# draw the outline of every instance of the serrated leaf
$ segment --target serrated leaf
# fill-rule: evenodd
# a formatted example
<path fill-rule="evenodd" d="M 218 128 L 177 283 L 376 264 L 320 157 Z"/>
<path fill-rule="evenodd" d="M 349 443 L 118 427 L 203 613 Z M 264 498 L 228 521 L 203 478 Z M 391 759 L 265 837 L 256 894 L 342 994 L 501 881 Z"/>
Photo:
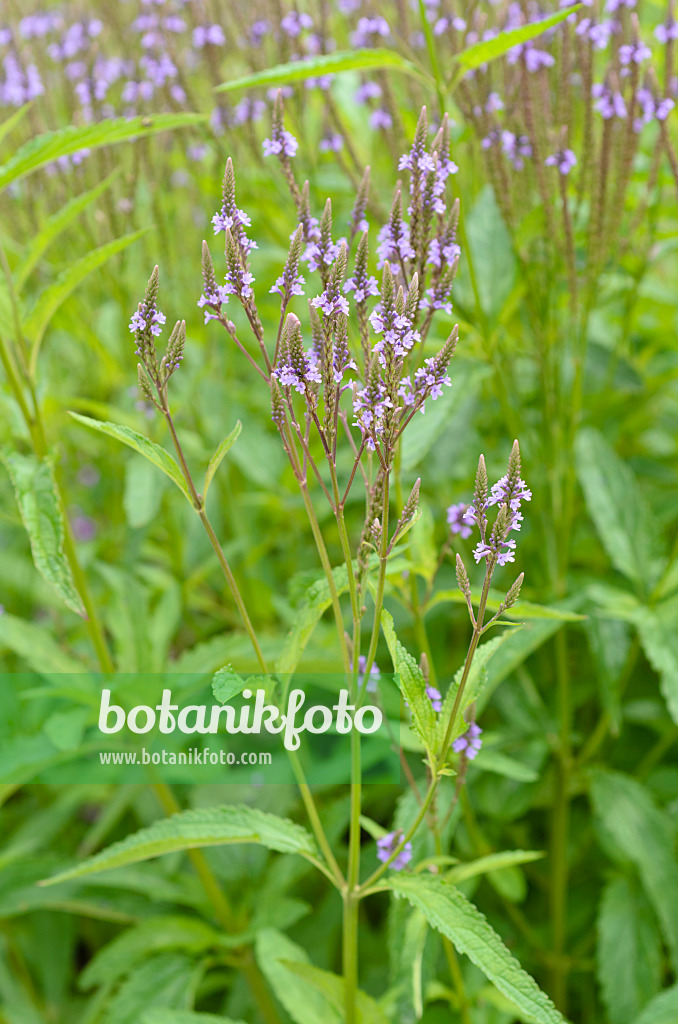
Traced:
<path fill-rule="evenodd" d="M 426 77 L 416 66 L 396 52 L 385 48 L 377 48 L 335 52 L 330 54 L 318 54 L 307 60 L 295 61 L 279 65 L 223 83 L 216 87 L 215 91 L 220 92 L 257 86 L 268 86 L 281 85 L 317 76 L 354 70 L 365 70 L 371 68 L 398 70 L 411 76 L 425 81 Z"/>
<path fill-rule="evenodd" d="M 466 955 L 506 997 L 518 1007 L 524 1019 L 532 1024 L 565 1024 L 565 1019 L 529 974 L 525 972 L 478 909 L 463 896 L 460 891 L 442 879 L 420 875 L 389 876 L 387 883 L 396 896 L 404 897 L 424 914 L 431 925 L 449 939 L 458 951 Z"/>
<path fill-rule="evenodd" d="M 144 235 L 148 229 L 144 228 L 107 243 L 93 250 L 83 257 L 71 263 L 67 270 L 60 274 L 54 282 L 42 292 L 35 307 L 24 320 L 23 331 L 31 343 L 30 364 L 30 372 L 34 374 L 43 337 L 53 317 L 63 303 L 89 274 Z"/>
<path fill-rule="evenodd" d="M 596 771 L 592 776 L 591 795 L 595 813 L 604 831 L 616 848 L 622 861 L 634 864 L 639 873 L 644 889 L 660 923 L 670 951 L 674 970 L 678 970 L 678 863 L 675 858 L 673 828 L 670 818 L 657 808 L 650 794 L 639 782 L 620 773 Z"/>
<path fill-rule="evenodd" d="M 220 933 L 199 919 L 182 916 L 167 916 L 159 915 L 141 923 L 137 926 L 125 931 L 96 952 L 80 976 L 79 985 L 83 990 L 98 985 L 111 984 L 126 974 L 142 960 L 156 954 L 170 950 L 180 950 L 188 953 L 197 954 L 219 946 Z"/>
<path fill-rule="evenodd" d="M 678 601 L 673 599 L 651 608 L 638 608 L 633 616 L 646 657 L 660 677 L 660 686 L 670 714 L 674 721 L 678 724 L 678 631 L 675 626 L 678 621 Z"/>
<path fill-rule="evenodd" d="M 281 964 L 304 981 L 308 987 L 316 991 L 326 999 L 328 1003 L 336 1012 L 340 1019 L 343 1019 L 345 1000 L 345 983 L 344 979 L 328 971 L 318 968 L 311 964 L 282 959 Z M 356 996 L 357 1024 L 389 1024 L 389 1020 L 374 999 L 358 989 Z"/>
<path fill-rule="evenodd" d="M 583 428 L 577 435 L 575 446 L 577 469 L 589 512 L 602 543 L 613 565 L 636 585 L 640 592 L 646 591 L 659 574 L 662 565 L 661 532 L 633 473 L 608 442 L 602 433 L 592 428 Z"/>
<path fill-rule="evenodd" d="M 395 633 L 393 617 L 384 609 L 381 615 L 381 624 L 393 665 L 394 671 L 398 674 L 400 689 L 408 703 L 412 718 L 412 726 L 424 743 L 427 750 L 435 750 L 437 719 L 430 700 L 426 693 L 426 683 L 422 672 L 414 658 L 399 641 Z"/>
<path fill-rule="evenodd" d="M 291 963 L 308 964 L 310 960 L 304 949 L 293 942 L 281 932 L 273 929 L 262 929 L 256 936 L 255 949 L 258 965 L 276 996 L 295 1024 L 343 1024 L 344 1014 L 336 1012 L 329 1000 L 317 990 L 311 988 L 288 967 Z"/>
<path fill-rule="evenodd" d="M 308 642 L 318 622 L 326 610 L 331 607 L 332 601 L 327 580 L 324 576 L 313 582 L 308 588 L 304 598 L 296 610 L 294 625 L 287 635 L 275 669 L 281 674 L 292 674 L 296 669 Z M 346 566 L 338 566 L 332 572 L 337 593 L 340 595 L 348 589 L 348 579 Z"/>
<path fill-rule="evenodd" d="M 220 444 L 211 458 L 206 472 L 203 493 L 203 497 L 206 498 L 212 480 L 221 462 L 235 442 L 240 434 L 242 429 L 242 423 L 238 420 L 234 428 Z"/>
<path fill-rule="evenodd" d="M 237 843 L 256 843 L 279 852 L 314 856 L 316 852 L 313 840 L 305 829 L 289 820 L 245 805 L 188 810 L 158 821 L 79 864 L 43 882 L 47 885 L 146 860 L 175 851 Z"/>
<path fill-rule="evenodd" d="M 223 704 L 242 692 L 248 684 L 248 680 L 244 678 L 233 669 L 230 664 L 218 670 L 213 677 L 211 686 L 213 694 L 216 700 Z"/>
<path fill-rule="evenodd" d="M 64 552 L 65 531 L 60 501 L 51 463 L 47 458 L 41 459 L 32 454 L 24 455 L 5 449 L 1 456 L 10 476 L 23 522 L 29 537 L 34 564 L 43 577 L 52 587 L 64 603 L 79 615 L 84 616 L 85 611 L 75 585 L 69 563 Z"/>
<path fill-rule="evenodd" d="M 643 1010 L 641 1014 L 635 1019 L 634 1024 L 674 1024 L 678 1019 L 678 984 L 657 995 Z"/>
<path fill-rule="evenodd" d="M 19 292 L 44 253 L 66 228 L 112 184 L 120 174 L 121 168 L 117 168 L 93 188 L 76 196 L 44 221 L 36 235 L 30 240 L 25 253 L 14 273 L 16 288 Z"/>
<path fill-rule="evenodd" d="M 110 422 L 99 421 L 71 411 L 69 415 L 78 422 L 94 430 L 114 438 L 137 452 L 164 472 L 186 496 L 190 501 L 190 496 L 179 466 L 174 459 L 164 448 L 142 435 L 128 427 Z"/>
<path fill-rule="evenodd" d="M 643 1007 L 660 990 L 662 973 L 662 955 L 661 942 L 655 919 L 642 894 L 628 878 L 618 877 L 608 882 L 602 894 L 597 923 L 598 939 L 598 978 L 603 998 L 611 1024 L 632 1024 Z"/>
<path fill-rule="evenodd" d="M 567 18 L 582 5 L 575 4 L 565 9 L 538 21 L 532 22 L 514 29 L 503 31 L 493 38 L 476 43 L 466 48 L 454 55 L 453 60 L 466 72 L 498 58 L 517 46 L 522 44 L 540 35 L 547 30 L 556 26 Z"/>
<path fill-rule="evenodd" d="M 87 667 L 65 652 L 53 637 L 53 631 L 44 626 L 35 624 L 5 612 L 0 617 L 0 647 L 6 647 L 25 660 L 28 666 L 37 672 L 83 673 Z"/>
<path fill-rule="evenodd" d="M 154 1005 L 163 1008 L 187 1008 L 190 998 L 191 986 L 196 970 L 196 965 L 189 957 L 176 954 L 163 954 L 146 961 L 128 976 L 108 1004 L 104 1018 L 106 1024 L 137 1024 L 142 1013 Z"/>
<path fill-rule="evenodd" d="M 93 149 L 155 134 L 161 131 L 172 130 L 197 124 L 208 120 L 208 115 L 189 113 L 148 115 L 125 119 L 112 119 L 80 126 L 70 126 L 35 137 L 19 148 L 11 158 L 0 167 L 0 190 L 14 181 L 63 156 L 69 155 L 83 148 Z"/>
<path fill-rule="evenodd" d="M 490 854 L 473 861 L 456 865 L 447 872 L 445 877 L 448 882 L 455 885 L 469 878 L 526 863 L 530 863 L 543 858 L 546 854 L 541 851 L 512 850 Z"/>

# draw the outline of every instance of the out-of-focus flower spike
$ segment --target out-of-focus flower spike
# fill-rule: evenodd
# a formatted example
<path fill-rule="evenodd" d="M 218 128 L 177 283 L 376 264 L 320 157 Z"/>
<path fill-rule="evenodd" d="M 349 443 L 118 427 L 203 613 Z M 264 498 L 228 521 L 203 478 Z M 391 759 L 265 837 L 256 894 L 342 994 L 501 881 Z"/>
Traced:
<path fill-rule="evenodd" d="M 369 199 L 370 179 L 370 167 L 368 164 L 363 174 L 349 222 L 350 233 L 349 238 L 351 244 L 357 233 L 366 229 L 365 215 Z"/>
<path fill-rule="evenodd" d="M 216 294 L 217 285 L 215 272 L 210 250 L 207 242 L 203 239 L 202 246 L 202 273 L 204 285 L 204 295 Z"/>

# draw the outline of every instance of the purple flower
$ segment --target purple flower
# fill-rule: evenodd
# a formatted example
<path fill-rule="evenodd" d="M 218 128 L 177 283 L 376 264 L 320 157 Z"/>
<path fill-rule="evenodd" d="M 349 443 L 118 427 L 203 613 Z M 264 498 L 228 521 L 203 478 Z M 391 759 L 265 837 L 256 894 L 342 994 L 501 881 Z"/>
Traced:
<path fill-rule="evenodd" d="M 129 330 L 134 333 L 138 331 L 141 332 L 148 330 L 153 335 L 157 337 L 162 333 L 162 326 L 166 321 L 166 317 L 163 313 L 152 308 L 147 311 L 141 310 L 135 312 L 131 318 L 129 325 Z"/>
<path fill-rule="evenodd" d="M 200 49 L 208 45 L 221 46 L 225 44 L 226 40 L 223 30 L 219 24 L 212 24 L 211 25 L 197 26 L 193 31 L 192 41 L 195 48 Z"/>
<path fill-rule="evenodd" d="M 217 319 L 222 305 L 228 303 L 230 295 L 234 293 L 234 289 L 231 284 L 218 285 L 214 290 L 205 293 L 201 295 L 197 302 L 197 306 L 201 308 L 208 306 L 213 312 L 206 310 L 204 316 L 204 323 L 206 324 L 212 320 Z"/>
<path fill-rule="evenodd" d="M 652 56 L 652 52 L 648 46 L 641 41 L 633 44 L 626 44 L 619 47 L 619 59 L 621 64 L 626 66 L 632 63 L 639 64 Z"/>
<path fill-rule="evenodd" d="M 549 166 L 556 166 L 562 175 L 567 175 L 577 163 L 577 157 L 571 149 L 566 149 L 555 154 L 547 156 L 544 162 Z"/>
<path fill-rule="evenodd" d="M 282 29 L 289 37 L 294 38 L 298 37 L 304 29 L 312 29 L 313 25 L 312 18 L 308 14 L 303 12 L 291 11 L 281 19 L 280 25 Z"/>
<path fill-rule="evenodd" d="M 404 836 L 402 829 L 388 833 L 377 840 L 377 859 L 383 863 L 386 863 L 401 843 Z M 411 842 L 407 842 L 403 848 L 390 865 L 393 870 L 398 871 L 402 871 L 412 858 L 413 852 Z"/>
<path fill-rule="evenodd" d="M 617 91 L 613 92 L 605 85 L 601 83 L 595 83 L 592 87 L 591 92 L 596 101 L 594 105 L 596 109 L 604 119 L 609 119 L 615 117 L 622 118 L 626 118 L 627 114 L 627 108 L 621 93 Z"/>
<path fill-rule="evenodd" d="M 319 150 L 322 152 L 338 152 L 343 148 L 344 142 L 343 138 L 339 133 L 335 133 L 320 140 L 319 145 Z"/>
<path fill-rule="evenodd" d="M 662 44 L 666 44 L 670 40 L 674 40 L 678 39 L 678 23 L 672 21 L 666 22 L 668 23 L 658 25 L 654 31 L 655 38 Z"/>
<path fill-rule="evenodd" d="M 97 524 L 95 520 L 83 513 L 78 509 L 72 520 L 72 528 L 74 537 L 77 541 L 85 543 L 93 540 L 97 533 Z"/>
<path fill-rule="evenodd" d="M 631 9 L 635 8 L 636 4 L 636 0 L 606 0 L 605 8 L 608 13 L 614 13 L 621 8 L 624 7 Z"/>
<path fill-rule="evenodd" d="M 356 28 L 351 37 L 351 45 L 359 48 L 366 47 L 373 43 L 377 37 L 386 38 L 390 33 L 390 29 L 387 21 L 381 16 L 373 17 L 361 17 Z"/>
<path fill-rule="evenodd" d="M 288 157 L 294 157 L 298 148 L 298 142 L 294 136 L 286 129 L 274 129 L 272 133 L 273 138 L 263 140 L 263 147 L 264 156 L 277 155 L 283 154 Z"/>
<path fill-rule="evenodd" d="M 434 712 L 439 713 L 442 709 L 442 696 L 439 690 L 431 685 L 430 683 L 427 683 L 425 690 L 426 695 L 430 701 Z"/>
<path fill-rule="evenodd" d="M 447 523 L 449 524 L 451 533 L 460 535 L 462 539 L 468 538 L 472 532 L 472 527 L 463 519 L 468 507 L 465 503 L 456 503 L 447 508 Z"/>
<path fill-rule="evenodd" d="M 278 277 L 275 283 L 270 289 L 270 293 L 276 292 L 286 299 L 294 295 L 304 295 L 303 287 L 305 280 L 303 276 L 299 274 L 291 278 L 285 272 Z"/>
<path fill-rule="evenodd" d="M 502 150 L 513 165 L 516 170 L 521 170 L 524 165 L 524 157 L 530 157 L 532 154 L 532 148 L 529 139 L 524 135 L 517 135 L 512 132 L 504 129 L 500 134 L 501 144 Z"/>
<path fill-rule="evenodd" d="M 354 98 L 356 103 L 361 104 L 365 103 L 368 99 L 379 99 L 383 93 L 381 88 L 376 82 L 368 81 L 363 83 L 356 92 Z"/>
<path fill-rule="evenodd" d="M 393 122 L 392 117 L 388 110 L 379 108 L 373 111 L 370 116 L 370 125 L 372 128 L 389 129 L 392 125 Z"/>
<path fill-rule="evenodd" d="M 379 682 L 381 674 L 379 667 L 373 662 L 370 672 L 370 675 L 365 687 L 366 692 L 373 693 L 377 692 Z M 367 661 L 366 656 L 360 654 L 359 659 L 357 683 L 359 688 L 363 686 L 364 677 Z"/>
<path fill-rule="evenodd" d="M 468 727 L 465 733 L 454 741 L 452 748 L 456 753 L 464 753 L 467 759 L 471 760 L 475 759 L 481 748 L 482 744 L 480 737 L 483 731 L 475 722 L 471 722 Z"/>

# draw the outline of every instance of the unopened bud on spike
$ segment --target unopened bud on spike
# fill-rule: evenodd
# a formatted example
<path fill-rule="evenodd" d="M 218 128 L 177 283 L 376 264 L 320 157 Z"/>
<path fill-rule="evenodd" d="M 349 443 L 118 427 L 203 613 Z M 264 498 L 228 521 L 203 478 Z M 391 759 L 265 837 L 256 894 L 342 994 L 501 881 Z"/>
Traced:
<path fill-rule="evenodd" d="M 514 605 L 518 599 L 524 578 L 524 573 L 521 573 L 510 588 L 508 592 L 504 603 L 505 609 L 508 609 Z"/>
<path fill-rule="evenodd" d="M 470 600 L 471 594 L 470 582 L 467 571 L 459 553 L 456 554 L 456 576 L 459 588 L 466 598 Z"/>

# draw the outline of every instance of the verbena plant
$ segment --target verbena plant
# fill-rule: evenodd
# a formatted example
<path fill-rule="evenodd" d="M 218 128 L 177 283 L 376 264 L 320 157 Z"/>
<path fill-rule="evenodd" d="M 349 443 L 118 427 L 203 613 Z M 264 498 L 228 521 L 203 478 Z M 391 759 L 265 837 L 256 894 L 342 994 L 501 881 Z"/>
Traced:
<path fill-rule="evenodd" d="M 383 1012 L 359 990 L 359 905 L 364 898 L 387 889 L 404 896 L 443 934 L 449 960 L 465 951 L 507 997 L 545 1021 L 561 1019 L 554 1006 L 520 967 L 476 909 L 444 879 L 449 862 L 443 825 L 450 820 L 468 762 L 481 747 L 474 709 L 486 677 L 482 669 L 499 641 L 478 647 L 481 637 L 518 599 L 524 574 L 517 577 L 491 618 L 487 617 L 491 581 L 497 568 L 513 561 L 516 542 L 510 535 L 522 526 L 521 502 L 532 497 L 521 477 L 519 445 L 514 441 L 505 475 L 490 489 L 484 459 L 480 457 L 472 505 L 451 508 L 453 529 L 469 536 L 474 525 L 480 531 L 474 558 L 486 568 L 476 608 L 467 571 L 460 554 L 456 556 L 456 577 L 468 607 L 473 631 L 464 663 L 444 694 L 433 684 L 434 666 L 424 654 L 419 666 L 398 640 L 383 601 L 389 557 L 418 516 L 419 479 L 394 519 L 392 489 L 401 494 L 400 441 L 409 424 L 452 383 L 447 372 L 458 340 L 455 326 L 440 349 L 425 356 L 427 340 L 438 311 L 449 314 L 452 286 L 460 255 L 456 237 L 460 208 L 448 198 L 448 178 L 454 172 L 446 118 L 431 142 L 425 109 L 421 114 L 412 147 L 399 164 L 410 173 L 407 215 L 400 186 L 396 191 L 389 219 L 380 234 L 381 287 L 371 274 L 368 235 L 364 221 L 369 185 L 366 173 L 351 218 L 350 240 L 333 240 L 331 199 L 317 219 L 310 210 L 308 183 L 299 189 L 290 166 L 298 142 L 284 127 L 280 96 L 267 149 L 278 156 L 290 186 L 299 219 L 282 272 L 271 289 L 281 296 L 279 328 L 269 341 L 257 310 L 248 214 L 236 205 L 236 174 L 229 160 L 224 178 L 222 207 L 213 218 L 216 233 L 225 233 L 226 280 L 220 285 L 207 244 L 202 249 L 204 322 L 219 322 L 269 390 L 272 418 L 300 490 L 324 575 L 337 631 L 338 655 L 354 707 L 362 703 L 372 678 L 382 628 L 424 758 L 425 777 L 408 772 L 414 802 L 403 826 L 389 832 L 377 825 L 380 866 L 361 870 L 362 788 L 360 734 L 352 731 L 348 859 L 343 871 L 329 842 L 297 756 L 291 753 L 307 815 L 319 850 L 313 861 L 338 890 L 343 906 L 342 980 L 310 975 L 309 986 L 342 1007 L 347 1023 L 363 1018 L 362 1002 L 376 1018 Z M 177 321 L 161 357 L 156 347 L 167 318 L 158 306 L 159 274 L 156 266 L 130 326 L 135 338 L 140 390 L 165 418 L 179 463 L 169 462 L 160 448 L 149 453 L 174 478 L 197 513 L 213 547 L 263 674 L 294 671 L 310 631 L 307 624 L 272 666 L 268 663 L 232 570 L 207 513 L 205 499 L 211 479 L 234 438 L 231 434 L 213 456 L 201 492 L 194 482 L 170 411 L 169 384 L 185 356 L 185 321 Z M 141 832 L 58 877 L 64 880 L 133 861 L 170 849 L 199 843 L 204 817 L 191 811 L 176 815 L 159 829 Z M 257 825 L 257 812 L 232 806 L 213 814 L 217 843 L 238 839 L 230 820 Z M 328 502 L 343 553 L 343 566 L 332 567 L 316 504 Z M 344 512 L 355 485 L 363 489 L 365 513 L 359 539 L 351 539 Z M 148 455 L 151 441 L 78 415 L 78 419 Z M 318 295 L 308 295 L 306 344 L 300 318 L 289 308 L 306 292 L 303 271 L 316 275 Z M 292 824 L 270 816 L 260 840 L 276 850 Z M 232 299 L 240 305 L 256 347 L 252 356 L 230 316 Z M 431 832 L 433 848 L 413 861 L 413 841 L 424 824 Z M 458 773 L 457 794 L 438 801 L 442 779 Z M 460 1007 L 468 1006 L 459 970 L 455 971 Z M 347 590 L 350 603 L 349 632 L 340 597 Z M 407 882 L 387 875 L 408 865 Z M 362 639 L 368 603 L 372 605 L 371 624 Z M 200 871 L 215 886 L 205 862 Z"/>

